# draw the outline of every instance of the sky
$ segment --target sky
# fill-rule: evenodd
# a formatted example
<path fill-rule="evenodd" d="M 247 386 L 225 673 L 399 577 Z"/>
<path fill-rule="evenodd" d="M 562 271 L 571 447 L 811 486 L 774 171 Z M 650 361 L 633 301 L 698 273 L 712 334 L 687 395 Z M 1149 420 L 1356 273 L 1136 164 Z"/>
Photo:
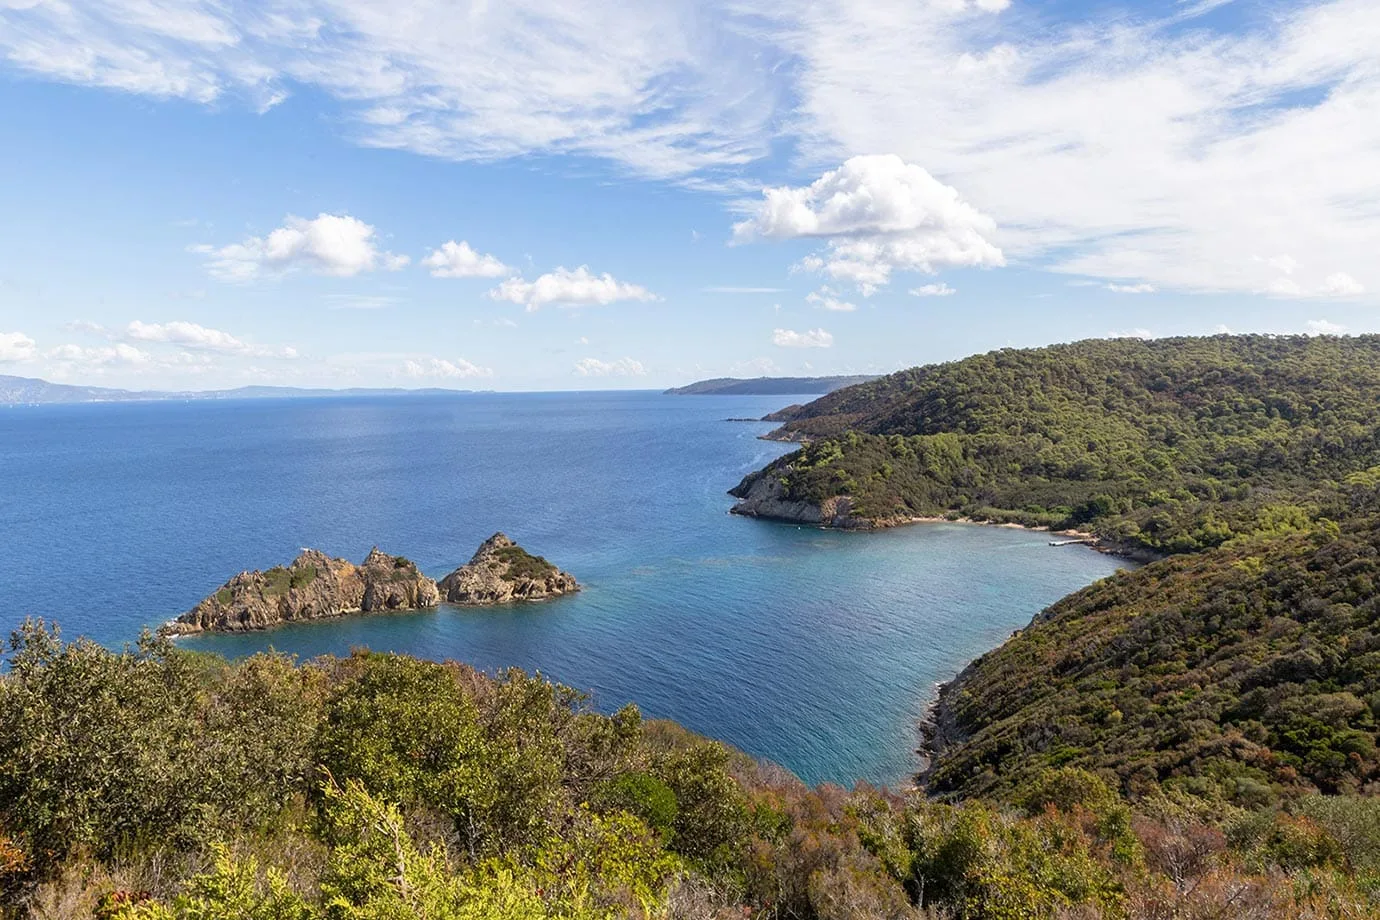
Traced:
<path fill-rule="evenodd" d="M 0 373 L 122 388 L 201 389 L 257 384 L 531 390 L 665 387 L 705 377 L 879 373 L 984 351 L 1096 337 L 1242 332 L 1348 334 L 1380 331 L 1380 11 L 1375 0 L 828 0 L 419 0 L 0 0 Z"/>

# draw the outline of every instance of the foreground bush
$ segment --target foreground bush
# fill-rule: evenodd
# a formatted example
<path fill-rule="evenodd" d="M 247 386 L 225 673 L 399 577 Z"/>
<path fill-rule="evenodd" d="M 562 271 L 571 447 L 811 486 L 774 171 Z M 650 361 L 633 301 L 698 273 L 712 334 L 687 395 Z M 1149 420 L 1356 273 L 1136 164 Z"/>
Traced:
<path fill-rule="evenodd" d="M 1360 918 L 1379 910 L 1374 801 L 1315 795 L 1287 812 L 1234 812 L 1208 821 L 1168 801 L 1136 815 L 1100 777 L 1067 768 L 1039 776 L 1010 800 L 943 804 L 873 789 L 808 788 L 783 771 L 628 709 L 604 717 L 580 694 L 515 671 L 491 678 L 461 666 L 365 652 L 301 664 L 274 654 L 228 663 L 150 640 L 117 654 L 32 623 L 15 635 L 0 687 L 0 917 L 40 920 L 367 920 L 503 918 L 794 918 L 900 920 L 907 918 Z"/>

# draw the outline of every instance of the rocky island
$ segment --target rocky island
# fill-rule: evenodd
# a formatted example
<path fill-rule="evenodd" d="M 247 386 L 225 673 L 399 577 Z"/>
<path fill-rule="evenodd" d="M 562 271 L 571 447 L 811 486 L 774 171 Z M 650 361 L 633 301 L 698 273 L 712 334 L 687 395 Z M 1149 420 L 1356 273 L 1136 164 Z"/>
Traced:
<path fill-rule="evenodd" d="M 167 635 L 190 635 L 208 631 L 229 632 L 263 629 L 283 623 L 340 616 L 348 613 L 420 609 L 438 606 L 442 596 L 435 582 L 421 573 L 415 564 L 404 557 L 387 555 L 374 547 L 360 566 L 313 549 L 305 549 L 288 567 L 276 566 L 265 571 L 242 571 L 207 598 L 160 630 Z"/>
<path fill-rule="evenodd" d="M 442 579 L 439 586 L 446 602 L 463 606 L 484 606 L 547 599 L 578 591 L 580 587 L 573 576 L 562 571 L 542 557 L 532 555 L 501 532 L 495 534 L 482 544 L 470 561 Z"/>
<path fill-rule="evenodd" d="M 359 566 L 313 549 L 305 549 L 290 565 L 239 573 L 193 608 L 159 630 L 166 636 L 192 635 L 204 632 L 236 632 L 265 629 L 284 623 L 336 617 L 348 614 L 429 609 L 445 603 L 473 607 L 548 599 L 580 590 L 575 578 L 539 556 L 533 556 L 501 532 L 485 541 L 468 563 L 447 575 L 439 585 L 405 557 L 388 555 L 375 547 Z"/>

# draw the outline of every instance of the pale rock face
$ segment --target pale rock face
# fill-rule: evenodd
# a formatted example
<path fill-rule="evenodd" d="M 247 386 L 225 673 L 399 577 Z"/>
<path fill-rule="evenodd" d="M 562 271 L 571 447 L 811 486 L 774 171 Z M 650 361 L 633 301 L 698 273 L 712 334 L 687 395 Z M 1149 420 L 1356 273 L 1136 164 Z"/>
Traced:
<path fill-rule="evenodd" d="M 344 559 L 332 558 L 317 550 L 306 549 L 288 566 L 262 571 L 241 572 L 206 599 L 161 630 L 166 635 L 188 635 L 205 631 L 228 632 L 264 629 L 281 623 L 335 617 L 350 613 L 430 608 L 440 604 L 440 593 L 434 581 L 424 576 L 410 560 L 385 554 L 375 548 L 359 567 Z"/>
<path fill-rule="evenodd" d="M 876 522 L 853 514 L 852 499 L 847 496 L 831 496 L 821 504 L 788 498 L 776 472 L 769 468 L 761 473 L 750 476 L 729 493 L 740 500 L 730 509 L 733 514 L 842 529 L 867 529 L 878 526 Z"/>
<path fill-rule="evenodd" d="M 482 544 L 469 562 L 440 580 L 439 587 L 446 601 L 461 606 L 485 606 L 547 599 L 578 591 L 580 587 L 573 576 L 561 571 L 541 557 L 533 557 L 502 533 L 497 533 Z"/>

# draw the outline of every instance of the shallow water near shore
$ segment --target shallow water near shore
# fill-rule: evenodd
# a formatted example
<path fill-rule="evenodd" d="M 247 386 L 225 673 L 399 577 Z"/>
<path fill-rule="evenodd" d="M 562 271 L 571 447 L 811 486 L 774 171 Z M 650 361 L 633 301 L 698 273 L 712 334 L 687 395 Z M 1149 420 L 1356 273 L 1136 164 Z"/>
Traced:
<path fill-rule="evenodd" d="M 359 561 L 372 545 L 413 559 L 435 578 L 466 560 L 482 540 L 499 529 L 576 575 L 587 589 L 572 597 L 525 607 L 350 617 L 252 634 L 180 640 L 184 646 L 235 656 L 272 648 L 304 656 L 347 652 L 353 645 L 467 662 L 488 670 L 518 666 L 588 691 L 604 711 L 634 700 L 648 716 L 669 718 L 789 767 L 807 781 L 906 783 L 915 768 L 916 728 L 936 684 L 1028 622 L 1042 607 L 1124 565 L 1084 546 L 1049 547 L 1049 535 L 1005 528 L 929 522 L 875 533 L 840 533 L 733 517 L 726 488 L 793 446 L 756 439 L 773 426 L 724 420 L 766 414 L 801 397 L 673 397 L 644 393 L 535 394 L 65 406 L 0 410 L 0 626 L 9 631 L 28 614 L 57 619 L 65 632 L 117 646 L 190 607 L 236 571 L 287 562 L 305 545 Z"/>

